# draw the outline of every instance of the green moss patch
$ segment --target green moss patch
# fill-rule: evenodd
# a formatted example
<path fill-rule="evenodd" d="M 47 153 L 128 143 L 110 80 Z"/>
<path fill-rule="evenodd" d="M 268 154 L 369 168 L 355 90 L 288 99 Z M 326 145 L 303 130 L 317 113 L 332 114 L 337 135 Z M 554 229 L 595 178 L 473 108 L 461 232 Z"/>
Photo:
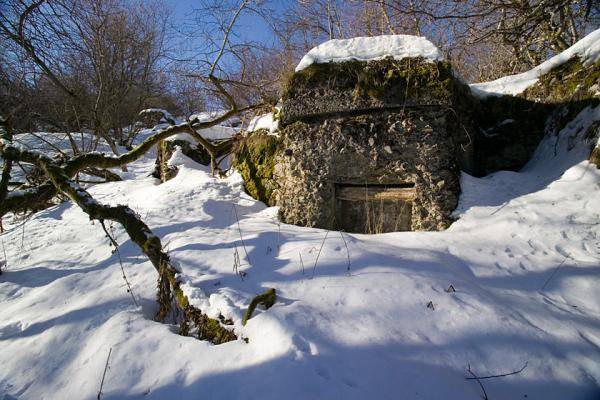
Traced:
<path fill-rule="evenodd" d="M 369 62 L 355 61 L 349 61 L 338 63 L 313 64 L 306 68 L 292 75 L 284 87 L 284 101 L 288 98 L 292 98 L 310 89 L 315 89 L 318 94 L 321 87 L 338 90 L 352 90 L 356 98 L 369 97 L 386 102 L 401 103 L 412 98 L 422 103 L 434 100 L 450 100 L 454 78 L 450 64 L 446 62 L 438 62 L 432 63 L 420 58 L 406 58 L 401 60 L 387 59 Z"/>
<path fill-rule="evenodd" d="M 244 325 L 246 325 L 247 321 L 251 318 L 254 311 L 258 305 L 263 305 L 267 309 L 273 306 L 276 301 L 276 291 L 273 287 L 263 293 L 253 298 L 243 318 L 242 323 Z"/>
<path fill-rule="evenodd" d="M 233 152 L 233 161 L 232 166 L 238 170 L 244 179 L 246 191 L 253 197 L 269 205 L 272 205 L 271 198 L 274 187 L 272 178 L 275 164 L 275 157 L 280 148 L 280 138 L 268 134 L 266 130 L 259 130 L 237 140 L 234 145 Z"/>
<path fill-rule="evenodd" d="M 592 151 L 589 160 L 593 165 L 594 163 L 599 170 L 600 168 L 600 147 L 595 147 Z"/>
<path fill-rule="evenodd" d="M 594 100 L 598 100 L 598 95 L 594 96 L 600 89 L 590 90 L 593 85 L 600 85 L 600 60 L 593 65 L 584 66 L 579 58 L 575 57 L 556 67 L 547 73 L 540 77 L 538 82 L 524 92 L 522 96 L 531 100 L 540 100 L 546 103 L 561 103 L 575 101 Z"/>

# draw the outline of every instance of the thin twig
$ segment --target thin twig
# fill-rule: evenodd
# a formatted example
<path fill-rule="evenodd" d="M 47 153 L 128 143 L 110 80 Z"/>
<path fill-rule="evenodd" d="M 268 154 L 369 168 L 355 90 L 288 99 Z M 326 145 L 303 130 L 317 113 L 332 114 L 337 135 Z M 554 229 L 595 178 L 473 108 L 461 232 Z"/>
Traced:
<path fill-rule="evenodd" d="M 2 244 L 3 253 L 4 257 L 4 263 L 0 263 L 0 275 L 2 272 L 2 268 L 3 266 L 6 270 L 8 267 L 8 260 L 6 251 L 4 243 L 3 238 L 4 237 L 0 236 L 0 241 Z"/>
<path fill-rule="evenodd" d="M 495 378 L 504 377 L 513 375 L 518 374 L 525 370 L 528 364 L 528 361 L 526 361 L 522 368 L 518 370 L 507 373 L 495 375 L 483 376 L 476 376 L 469 370 L 473 376 L 472 378 L 465 378 L 468 380 L 479 380 Z"/>
<path fill-rule="evenodd" d="M 277 244 L 277 253 L 276 257 L 279 257 L 280 247 L 280 240 L 281 232 L 280 227 L 280 223 L 279 221 L 277 225 L 278 227 Z"/>
<path fill-rule="evenodd" d="M 472 379 L 476 380 L 480 387 L 482 391 L 484 396 L 484 400 L 489 400 L 489 399 L 486 392 L 484 387 L 479 378 L 473 373 L 469 363 L 467 371 L 472 375 L 472 378 L 465 378 L 468 380 L 472 380 Z"/>
<path fill-rule="evenodd" d="M 315 273 L 318 261 L 323 247 L 329 233 L 329 231 L 327 231 L 325 236 L 324 237 L 318 252 L 313 269 L 312 275 L 311 279 L 314 278 Z"/>
<path fill-rule="evenodd" d="M 112 350 L 112 346 L 109 350 L 109 352 L 107 357 L 105 366 L 101 382 L 99 392 L 98 390 L 97 400 L 100 400 L 101 398 L 103 386 L 105 380 L 105 376 L 109 365 L 109 361 Z"/>
<path fill-rule="evenodd" d="M 104 224 L 104 220 L 100 220 L 100 223 L 106 235 L 106 236 L 114 247 L 117 254 L 120 266 L 122 272 L 122 276 L 125 282 L 127 287 L 127 291 L 129 292 L 136 307 L 139 307 L 137 300 L 136 300 L 131 286 L 126 276 L 119 250 L 119 246 L 115 239 L 111 235 L 106 228 Z M 112 232 L 112 225 L 111 230 Z"/>
<path fill-rule="evenodd" d="M 237 211 L 235 204 L 232 204 L 233 210 L 235 214 L 236 220 L 241 242 L 242 245 L 247 259 L 250 266 L 252 266 L 252 263 L 248 254 L 245 244 L 242 234 L 240 223 Z"/>
<path fill-rule="evenodd" d="M 234 273 L 240 277 L 241 281 L 244 281 L 244 274 L 240 269 L 241 265 L 241 261 L 239 256 L 239 252 L 237 247 L 234 242 L 235 251 L 234 252 L 234 260 L 233 269 Z"/>
<path fill-rule="evenodd" d="M 490 214 L 490 216 L 495 214 L 501 210 L 509 204 L 509 201 L 507 201 L 505 202 Z"/>
<path fill-rule="evenodd" d="M 28 221 L 28 220 L 32 218 L 34 214 L 33 210 L 30 214 L 24 217 L 21 223 L 22 232 L 21 233 L 21 242 L 18 259 L 19 258 L 22 262 L 24 256 L 23 253 L 24 245 L 25 229 L 25 225 Z"/>
<path fill-rule="evenodd" d="M 541 291 L 543 291 L 552 278 L 553 278 L 558 271 L 561 266 L 562 268 L 562 266 L 570 256 L 568 255 L 566 255 L 560 264 L 556 267 L 552 273 L 545 282 L 541 288 L 540 292 Z"/>
<path fill-rule="evenodd" d="M 465 126 L 461 122 L 459 117 L 455 110 L 451 107 L 448 107 L 449 110 L 453 112 L 455 116 L 457 121 L 463 129 L 465 132 L 469 141 L 466 146 L 470 146 L 473 142 L 469 133 Z M 467 150 L 463 144 L 461 143 L 460 145 L 463 151 L 467 151 Z"/>
<path fill-rule="evenodd" d="M 347 255 L 347 269 L 348 273 L 350 272 L 351 264 L 349 250 L 347 243 L 345 239 L 342 231 L 339 231 L 341 237 L 344 243 L 346 249 Z"/>
<path fill-rule="evenodd" d="M 299 252 L 299 256 L 302 270 L 302 274 L 305 275 L 305 269 L 303 260 L 301 254 L 301 252 Z"/>
<path fill-rule="evenodd" d="M 227 28 L 224 33 L 223 41 L 220 49 L 216 57 L 211 66 L 209 74 L 211 76 L 214 74 L 216 67 L 224 53 L 227 44 L 229 40 L 229 36 L 235 24 L 237 19 L 242 11 L 247 5 L 247 0 L 244 0 L 238 9 L 233 16 Z"/>

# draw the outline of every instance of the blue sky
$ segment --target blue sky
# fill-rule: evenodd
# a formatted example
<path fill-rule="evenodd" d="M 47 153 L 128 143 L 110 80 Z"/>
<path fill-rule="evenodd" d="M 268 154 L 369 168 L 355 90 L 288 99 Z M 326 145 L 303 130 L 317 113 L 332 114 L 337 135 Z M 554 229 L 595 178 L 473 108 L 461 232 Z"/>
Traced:
<path fill-rule="evenodd" d="M 273 35 L 266 23 L 259 16 L 247 13 L 241 15 L 237 23 L 238 32 L 242 35 L 253 38 L 252 40 L 264 43 L 271 43 L 274 39 Z M 194 9 L 199 7 L 199 0 L 164 0 L 167 5 L 172 9 L 173 14 L 176 23 L 187 22 L 192 22 L 194 15 Z M 282 10 L 290 5 L 291 1 L 281 0 L 268 2 L 277 9 Z"/>

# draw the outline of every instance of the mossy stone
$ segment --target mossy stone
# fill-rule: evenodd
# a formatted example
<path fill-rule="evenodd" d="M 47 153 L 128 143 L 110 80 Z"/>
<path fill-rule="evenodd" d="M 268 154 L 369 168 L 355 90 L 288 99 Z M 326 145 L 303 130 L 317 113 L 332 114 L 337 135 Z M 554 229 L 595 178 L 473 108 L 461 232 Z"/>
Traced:
<path fill-rule="evenodd" d="M 600 85 L 600 60 L 592 65 L 584 66 L 580 58 L 575 57 L 559 65 L 540 77 L 537 83 L 526 90 L 522 95 L 524 98 L 535 101 L 542 101 L 545 103 L 559 103 L 598 99 L 599 88 L 595 91 L 589 90 L 595 85 Z"/>
<path fill-rule="evenodd" d="M 271 135 L 265 130 L 259 130 L 249 134 L 248 136 L 238 138 L 233 148 L 233 156 L 232 166 L 240 172 L 245 182 L 245 189 L 252 197 L 265 203 L 265 204 L 272 205 L 271 197 L 274 189 L 274 183 L 272 179 L 276 156 L 280 149 L 280 140 L 278 137 Z"/>
<path fill-rule="evenodd" d="M 369 110 L 409 106 L 451 105 L 455 84 L 459 80 L 454 77 L 450 63 L 444 61 L 430 62 L 421 58 L 408 58 L 397 60 L 389 57 L 381 60 L 314 64 L 292 75 L 284 86 L 282 124 L 286 125 L 298 121 L 334 113 L 359 113 Z"/>

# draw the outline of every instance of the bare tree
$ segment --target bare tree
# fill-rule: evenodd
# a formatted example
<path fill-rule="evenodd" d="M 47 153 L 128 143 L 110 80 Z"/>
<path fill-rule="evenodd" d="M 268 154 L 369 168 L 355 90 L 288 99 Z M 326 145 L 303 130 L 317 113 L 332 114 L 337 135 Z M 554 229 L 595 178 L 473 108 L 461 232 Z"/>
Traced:
<path fill-rule="evenodd" d="M 306 1 L 298 0 L 294 5 L 277 17 L 276 31 L 281 33 L 279 37 L 291 44 L 299 57 L 308 49 L 330 38 L 338 38 L 387 34 L 407 34 L 425 36 L 441 48 L 454 63 L 455 68 L 466 78 L 472 80 L 489 79 L 531 68 L 550 56 L 567 48 L 592 30 L 597 28 L 600 21 L 600 6 L 595 2 L 583 0 L 388 0 Z"/>
<path fill-rule="evenodd" d="M 106 141 L 117 155 L 116 142 L 123 142 L 122 127 L 132 123 L 140 109 L 150 103 L 164 91 L 159 68 L 159 61 L 163 55 L 168 12 L 156 2 L 140 1 L 123 2 L 118 0 L 40 0 L 29 2 L 13 0 L 0 12 L 0 35 L 13 43 L 12 53 L 25 58 L 36 69 L 28 84 L 41 101 L 35 102 L 34 109 L 47 121 L 66 131 L 78 131 L 89 129 Z"/>
<path fill-rule="evenodd" d="M 454 58 L 462 61 L 470 60 L 469 67 L 461 72 L 472 78 L 484 79 L 522 71 L 533 67 L 550 56 L 566 49 L 592 30 L 597 28 L 600 18 L 600 6 L 593 2 L 578 0 L 477 0 L 458 1 L 426 0 L 417 2 L 410 0 L 368 0 L 374 3 L 383 4 L 381 10 L 388 13 L 390 22 L 397 33 L 411 33 L 422 34 L 428 37 Z M 410 26 L 411 19 L 415 29 L 411 32 Z M 457 68 L 462 68 L 464 64 L 456 63 Z M 472 65 L 477 65 L 474 71 Z M 490 70 L 496 72 L 490 75 Z"/>
<path fill-rule="evenodd" d="M 177 270 L 173 265 L 160 240 L 134 211 L 125 205 L 110 206 L 99 203 L 72 178 L 78 173 L 89 168 L 111 168 L 122 167 L 138 159 L 159 142 L 179 133 L 187 133 L 210 153 L 213 172 L 217 170 L 217 159 L 228 143 L 215 144 L 203 137 L 199 132 L 228 120 L 233 116 L 265 106 L 263 102 L 240 104 L 229 89 L 244 83 L 230 80 L 221 66 L 226 54 L 237 54 L 230 38 L 238 17 L 249 3 L 244 0 L 224 26 L 221 43 L 217 48 L 212 62 L 197 77 L 209 86 L 226 108 L 209 122 L 193 118 L 185 122 L 156 130 L 154 134 L 128 152 L 120 155 L 105 155 L 97 152 L 52 158 L 47 155 L 14 145 L 9 122 L 0 116 L 0 156 L 4 162 L 0 181 L 0 219 L 4 214 L 37 209 L 46 205 L 50 199 L 59 194 L 67 197 L 80 207 L 93 220 L 97 220 L 105 230 L 104 221 L 115 221 L 121 224 L 131 239 L 148 258 L 158 273 L 158 297 L 159 309 L 155 318 L 162 321 L 174 314 L 180 315 L 181 333 L 198 332 L 198 337 L 216 343 L 222 343 L 234 339 L 235 335 L 221 325 L 219 321 L 208 317 L 197 308 L 191 305 L 183 292 L 177 279 Z M 15 163 L 25 163 L 36 166 L 43 174 L 44 178 L 34 186 L 25 190 L 8 190 L 12 168 Z M 61 80 L 57 86 L 63 85 L 62 92 L 69 96 L 80 96 Z"/>

